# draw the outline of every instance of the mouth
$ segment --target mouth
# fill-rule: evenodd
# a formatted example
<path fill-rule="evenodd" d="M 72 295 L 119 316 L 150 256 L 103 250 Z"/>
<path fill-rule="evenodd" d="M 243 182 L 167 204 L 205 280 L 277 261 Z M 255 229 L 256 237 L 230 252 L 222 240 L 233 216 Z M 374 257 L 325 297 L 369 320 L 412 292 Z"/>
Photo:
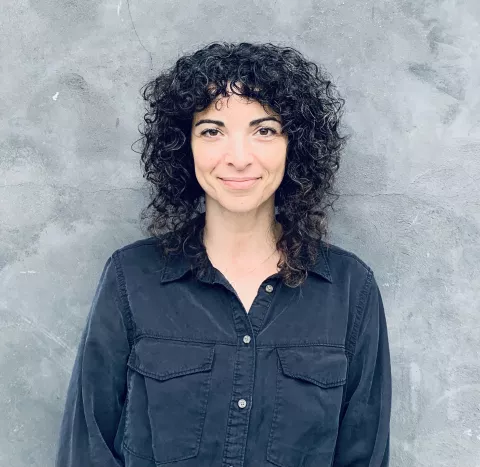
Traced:
<path fill-rule="evenodd" d="M 261 179 L 261 177 L 257 178 L 249 178 L 235 179 L 231 179 L 225 178 L 227 179 L 220 178 L 224 185 L 234 189 L 244 189 L 252 187 L 257 181 Z"/>

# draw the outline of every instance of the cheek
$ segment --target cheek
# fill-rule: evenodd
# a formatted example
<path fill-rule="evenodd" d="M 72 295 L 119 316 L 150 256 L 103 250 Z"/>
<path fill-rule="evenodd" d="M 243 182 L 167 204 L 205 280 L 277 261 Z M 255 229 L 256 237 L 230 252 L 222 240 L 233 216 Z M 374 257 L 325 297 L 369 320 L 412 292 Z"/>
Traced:
<path fill-rule="evenodd" d="M 282 154 L 282 149 L 271 153 L 266 159 L 265 157 L 263 164 L 267 171 L 276 176 L 280 176 L 284 173 L 286 165 L 286 158 L 285 154 Z"/>
<path fill-rule="evenodd" d="M 218 163 L 219 157 L 211 150 L 207 151 L 207 150 L 198 149 L 194 154 L 194 162 L 197 170 L 204 172 L 210 172 Z"/>
<path fill-rule="evenodd" d="M 197 179 L 199 183 L 206 192 L 212 193 L 212 188 L 215 184 L 215 182 L 213 174 L 219 162 L 219 158 L 217 157 L 209 151 L 210 152 L 200 152 L 195 154 L 194 159 L 194 164 L 195 174 Z"/>

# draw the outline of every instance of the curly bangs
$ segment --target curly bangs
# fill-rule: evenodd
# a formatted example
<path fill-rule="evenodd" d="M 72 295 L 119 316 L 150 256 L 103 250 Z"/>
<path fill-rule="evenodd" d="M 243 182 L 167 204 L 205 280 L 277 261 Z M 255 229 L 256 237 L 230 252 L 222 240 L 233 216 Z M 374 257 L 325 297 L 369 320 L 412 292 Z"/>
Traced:
<path fill-rule="evenodd" d="M 335 86 L 317 64 L 306 60 L 300 52 L 290 47 L 280 47 L 270 43 L 264 44 L 215 42 L 177 60 L 175 64 L 145 85 L 141 94 L 147 105 L 141 136 L 141 162 L 144 176 L 149 182 L 151 199 L 147 207 L 142 210 L 141 221 L 147 221 L 146 232 L 157 238 L 165 254 L 182 252 L 191 259 L 192 269 L 199 277 L 206 273 L 208 258 L 203 242 L 205 194 L 196 178 L 190 142 L 191 127 L 194 113 L 205 109 L 220 96 L 227 97 L 230 92 L 257 101 L 265 108 L 269 107 L 281 116 L 283 125 L 282 131 L 288 135 L 288 142 L 285 175 L 275 194 L 275 217 L 283 228 L 283 234 L 276 244 L 282 258 L 279 262 L 280 273 L 285 284 L 292 288 L 300 285 L 307 278 L 307 267 L 315 263 L 319 240 L 325 241 L 327 233 L 327 210 L 339 196 L 333 190 L 334 177 L 339 168 L 340 155 L 348 136 L 340 136 L 338 130 L 344 100 L 337 95 Z"/>

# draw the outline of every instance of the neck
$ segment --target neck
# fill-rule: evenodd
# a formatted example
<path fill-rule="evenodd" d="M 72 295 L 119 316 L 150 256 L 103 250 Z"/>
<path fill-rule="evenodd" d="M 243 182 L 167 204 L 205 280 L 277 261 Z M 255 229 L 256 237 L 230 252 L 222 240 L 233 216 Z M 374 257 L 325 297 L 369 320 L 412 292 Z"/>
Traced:
<path fill-rule="evenodd" d="M 282 232 L 282 228 L 275 218 L 274 209 L 266 213 L 240 213 L 225 212 L 218 216 L 207 210 L 205 216 L 205 225 L 203 241 L 208 254 L 213 263 L 234 265 L 240 269 L 245 269 L 267 258 L 275 249 L 275 245 Z"/>

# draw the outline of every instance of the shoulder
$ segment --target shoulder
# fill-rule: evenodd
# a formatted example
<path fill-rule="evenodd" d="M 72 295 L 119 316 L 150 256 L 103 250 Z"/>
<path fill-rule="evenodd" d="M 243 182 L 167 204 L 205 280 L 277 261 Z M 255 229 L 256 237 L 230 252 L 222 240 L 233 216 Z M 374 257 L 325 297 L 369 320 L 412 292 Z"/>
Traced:
<path fill-rule="evenodd" d="M 365 258 L 362 254 L 339 246 L 339 245 L 322 241 L 322 250 L 332 278 L 333 282 L 339 284 L 349 284 L 353 287 L 361 287 L 368 286 L 374 279 L 374 274 L 372 265 Z"/>
<path fill-rule="evenodd" d="M 363 270 L 366 272 L 372 269 L 365 259 L 362 255 L 351 250 L 349 250 L 339 246 L 339 245 L 322 241 L 323 249 L 329 261 L 335 264 L 343 264 L 358 268 Z"/>
<path fill-rule="evenodd" d="M 111 257 L 119 264 L 123 270 L 128 269 L 141 269 L 144 273 L 153 267 L 156 271 L 163 267 L 165 258 L 157 237 L 152 236 L 147 238 L 137 239 L 118 248 L 112 252 Z"/>
<path fill-rule="evenodd" d="M 142 251 L 154 249 L 158 247 L 158 237 L 151 237 L 138 239 L 124 245 L 116 249 L 114 253 L 124 255 L 135 254 Z"/>

